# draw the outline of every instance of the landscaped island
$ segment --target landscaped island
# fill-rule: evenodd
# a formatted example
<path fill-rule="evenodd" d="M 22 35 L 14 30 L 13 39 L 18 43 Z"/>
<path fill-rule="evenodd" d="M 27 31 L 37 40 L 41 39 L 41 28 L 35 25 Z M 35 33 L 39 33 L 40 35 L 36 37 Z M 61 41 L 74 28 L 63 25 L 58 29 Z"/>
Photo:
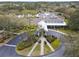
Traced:
<path fill-rule="evenodd" d="M 38 44 L 35 49 L 33 50 L 33 52 L 32 52 L 31 56 L 42 56 L 42 55 L 40 55 L 40 52 L 41 50 L 40 49 L 41 49 L 41 43 L 42 41 L 41 40 L 43 40 L 43 37 L 46 38 L 46 39 L 49 42 L 50 46 L 47 44 L 47 42 L 42 43 L 45 45 L 43 47 L 44 48 L 44 54 L 43 55 L 50 54 L 50 53 L 54 53 L 61 46 L 61 41 L 55 37 L 50 35 L 46 35 L 42 31 L 41 34 L 39 34 L 39 36 L 38 35 L 33 35 L 27 38 L 27 40 L 23 40 L 17 44 L 16 51 L 19 55 L 22 55 L 22 56 L 28 56 L 29 53 L 33 48 L 34 47 L 36 42 L 38 42 Z M 53 51 L 50 49 L 50 46 L 55 50 Z M 43 37 L 41 35 L 43 35 Z M 39 42 L 38 40 L 40 40 Z M 41 40 L 40 40 L 41 39 Z"/>

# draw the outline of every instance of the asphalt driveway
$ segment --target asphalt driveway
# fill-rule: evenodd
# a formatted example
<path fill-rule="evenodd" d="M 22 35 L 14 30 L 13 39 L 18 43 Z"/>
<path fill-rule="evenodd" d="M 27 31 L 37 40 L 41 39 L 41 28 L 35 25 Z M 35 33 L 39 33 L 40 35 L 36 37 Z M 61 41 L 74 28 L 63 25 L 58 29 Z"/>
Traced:
<path fill-rule="evenodd" d="M 21 34 L 14 38 L 10 41 L 6 44 L 15 45 L 18 43 L 18 42 L 27 37 L 27 33 L 25 32 Z"/>
<path fill-rule="evenodd" d="M 15 48 L 16 47 L 7 46 L 3 46 L 1 47 L 0 48 L 0 57 L 22 57 L 16 53 Z M 60 48 L 56 51 L 55 52 L 48 55 L 45 56 L 58 57 L 64 56 L 63 55 L 65 48 L 63 43 Z M 15 45 L 21 40 L 26 37 L 27 34 L 25 33 L 23 33 L 19 35 L 9 42 L 7 44 L 11 45 Z M 53 32 L 49 31 L 49 34 L 52 34 L 53 33 L 59 37 L 60 37 L 60 35 Z"/>
<path fill-rule="evenodd" d="M 23 33 L 14 38 L 5 45 L 1 47 L 0 48 L 0 57 L 21 57 L 16 53 L 15 49 L 16 48 L 11 45 L 15 45 L 16 47 L 16 44 L 24 38 L 26 38 L 27 33 Z"/>
<path fill-rule="evenodd" d="M 5 46 L 1 46 L 3 47 L 0 47 L 0 57 L 20 57 L 16 52 L 14 47 Z"/>

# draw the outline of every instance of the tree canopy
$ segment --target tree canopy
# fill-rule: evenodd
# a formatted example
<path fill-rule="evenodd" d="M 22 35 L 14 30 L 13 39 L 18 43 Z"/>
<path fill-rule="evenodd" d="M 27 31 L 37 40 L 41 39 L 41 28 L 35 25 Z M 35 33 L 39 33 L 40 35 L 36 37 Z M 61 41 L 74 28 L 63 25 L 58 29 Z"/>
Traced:
<path fill-rule="evenodd" d="M 79 10 L 76 10 L 70 17 L 70 19 L 68 23 L 70 29 L 75 30 L 79 30 Z"/>

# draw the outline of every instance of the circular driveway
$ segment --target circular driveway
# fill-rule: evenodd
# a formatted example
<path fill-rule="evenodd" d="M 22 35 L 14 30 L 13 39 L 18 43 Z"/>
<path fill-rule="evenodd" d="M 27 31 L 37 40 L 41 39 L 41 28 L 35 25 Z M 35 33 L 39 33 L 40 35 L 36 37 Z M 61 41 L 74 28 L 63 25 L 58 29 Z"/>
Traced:
<path fill-rule="evenodd" d="M 19 55 L 18 55 L 15 50 L 15 47 L 9 46 L 5 46 L 5 45 L 1 47 L 0 48 L 0 57 L 23 57 Z M 45 56 L 46 57 L 62 57 L 65 49 L 65 48 L 63 41 L 61 47 L 58 47 L 60 48 L 55 51 L 55 52 Z M 26 35 L 26 33 L 23 33 L 19 35 L 9 42 L 7 44 L 11 45 L 15 45 L 24 38 L 26 38 L 27 33 Z M 49 31 L 48 34 L 55 35 L 55 37 L 56 37 L 60 38 L 61 34 L 55 32 Z"/>
<path fill-rule="evenodd" d="M 15 47 L 3 46 L 1 47 L 0 48 L 0 57 L 21 57 L 16 53 L 15 48 Z"/>

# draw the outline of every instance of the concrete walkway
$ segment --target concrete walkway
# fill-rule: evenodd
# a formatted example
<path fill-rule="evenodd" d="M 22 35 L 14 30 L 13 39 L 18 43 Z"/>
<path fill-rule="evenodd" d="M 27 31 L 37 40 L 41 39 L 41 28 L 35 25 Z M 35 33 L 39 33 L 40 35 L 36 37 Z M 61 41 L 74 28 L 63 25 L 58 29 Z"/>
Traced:
<path fill-rule="evenodd" d="M 29 52 L 27 56 L 32 56 L 32 54 L 34 50 L 39 43 L 40 40 L 40 55 L 44 55 L 45 54 L 44 49 L 45 48 L 44 44 L 46 43 L 48 47 L 49 47 L 52 52 L 56 51 L 54 49 L 44 36 L 41 36 L 38 40 L 34 45 L 30 51 Z"/>

